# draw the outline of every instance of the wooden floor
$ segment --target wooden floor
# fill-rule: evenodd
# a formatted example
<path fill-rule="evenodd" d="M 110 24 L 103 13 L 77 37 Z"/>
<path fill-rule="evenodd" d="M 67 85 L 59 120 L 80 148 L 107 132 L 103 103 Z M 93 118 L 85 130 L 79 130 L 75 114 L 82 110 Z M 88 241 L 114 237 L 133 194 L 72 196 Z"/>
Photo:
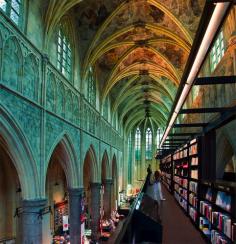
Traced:
<path fill-rule="evenodd" d="M 162 187 L 163 194 L 166 199 L 166 201 L 162 201 L 161 208 L 161 213 L 163 228 L 163 244 L 204 244 L 206 243 L 204 239 L 202 238 L 201 234 L 195 227 L 191 222 L 189 218 L 186 216 L 181 208 L 178 204 L 173 195 L 170 194 L 163 184 Z"/>

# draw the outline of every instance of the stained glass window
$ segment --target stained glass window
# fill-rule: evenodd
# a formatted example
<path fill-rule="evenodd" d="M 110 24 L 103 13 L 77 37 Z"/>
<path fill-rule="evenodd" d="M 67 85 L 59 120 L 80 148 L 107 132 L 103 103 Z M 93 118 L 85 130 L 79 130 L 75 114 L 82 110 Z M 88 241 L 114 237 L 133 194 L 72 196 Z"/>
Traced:
<path fill-rule="evenodd" d="M 72 58 L 71 47 L 70 43 L 68 39 L 65 35 L 61 29 L 60 28 L 58 32 L 58 36 L 57 41 L 58 39 L 57 46 L 57 67 L 63 75 L 65 75 L 69 80 L 71 79 L 72 65 Z"/>
<path fill-rule="evenodd" d="M 146 158 L 147 160 L 151 160 L 152 158 L 152 132 L 150 128 L 147 128 L 146 133 Z"/>
<path fill-rule="evenodd" d="M 210 53 L 210 62 L 211 72 L 213 72 L 218 64 L 222 58 L 224 54 L 225 50 L 224 44 L 223 31 L 221 31 L 218 36 L 214 44 Z"/>
<path fill-rule="evenodd" d="M 141 132 L 139 128 L 137 128 L 135 135 L 135 156 L 136 160 L 141 160 Z"/>
<path fill-rule="evenodd" d="M 21 0 L 0 0 L 0 6 L 1 10 L 5 12 L 8 17 L 10 17 L 10 18 L 15 24 L 19 26 L 21 22 L 22 12 L 22 4 Z"/>

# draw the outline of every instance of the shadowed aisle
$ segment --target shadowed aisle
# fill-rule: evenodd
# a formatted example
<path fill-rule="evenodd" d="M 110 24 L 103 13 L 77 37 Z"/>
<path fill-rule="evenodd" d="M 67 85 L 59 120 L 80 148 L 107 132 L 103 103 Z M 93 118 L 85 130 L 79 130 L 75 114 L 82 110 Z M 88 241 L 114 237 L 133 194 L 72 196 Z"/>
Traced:
<path fill-rule="evenodd" d="M 167 200 L 162 202 L 161 210 L 161 214 L 163 227 L 163 244 L 204 244 L 206 243 L 204 239 L 202 237 L 200 233 L 191 222 L 189 218 L 185 215 L 181 208 L 175 200 L 174 196 L 169 193 L 166 189 L 162 184 L 162 188 L 163 194 L 166 199 Z"/>

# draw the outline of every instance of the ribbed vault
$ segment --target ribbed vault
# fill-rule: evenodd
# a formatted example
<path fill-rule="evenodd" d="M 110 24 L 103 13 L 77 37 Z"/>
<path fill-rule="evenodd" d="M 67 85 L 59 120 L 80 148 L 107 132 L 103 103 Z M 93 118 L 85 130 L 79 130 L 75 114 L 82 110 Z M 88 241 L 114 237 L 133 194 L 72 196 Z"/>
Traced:
<path fill-rule="evenodd" d="M 86 82 L 89 70 L 91 66 L 96 72 L 99 88 L 101 109 L 108 96 L 111 103 L 111 117 L 113 121 L 118 113 L 118 122 L 123 125 L 126 132 L 148 118 L 157 127 L 165 126 L 190 50 L 204 4 L 204 0 L 115 0 L 89 0 L 85 1 L 75 0 L 63 0 L 59 1 L 49 0 L 48 9 L 45 15 L 46 39 L 50 39 L 51 33 L 61 18 L 71 10 L 77 16 L 78 32 L 80 36 L 81 58 L 81 70 L 82 82 Z"/>

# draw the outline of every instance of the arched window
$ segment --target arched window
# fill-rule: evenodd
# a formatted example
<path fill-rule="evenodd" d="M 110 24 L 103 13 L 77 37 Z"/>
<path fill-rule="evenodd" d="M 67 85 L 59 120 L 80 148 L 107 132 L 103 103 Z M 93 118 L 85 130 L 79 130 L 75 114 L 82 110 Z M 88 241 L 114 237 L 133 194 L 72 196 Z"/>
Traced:
<path fill-rule="evenodd" d="M 223 31 L 221 31 L 218 36 L 214 44 L 210 53 L 210 62 L 211 72 L 213 72 L 218 64 L 222 58 L 225 52 L 224 39 L 223 35 Z"/>
<path fill-rule="evenodd" d="M 136 160 L 141 160 L 141 132 L 139 128 L 137 128 L 135 135 L 135 156 Z"/>
<path fill-rule="evenodd" d="M 57 67 L 63 75 L 65 75 L 69 80 L 71 79 L 72 69 L 72 59 L 71 46 L 68 38 L 63 32 L 61 28 L 60 28 L 58 32 L 57 43 Z"/>
<path fill-rule="evenodd" d="M 146 133 L 146 158 L 147 160 L 151 160 L 152 158 L 152 133 L 150 128 L 147 128 Z"/>
<path fill-rule="evenodd" d="M 22 1 L 20 0 L 0 0 L 0 6 L 1 10 L 5 12 L 5 13 L 16 25 L 20 26 L 22 21 L 22 12 L 23 8 L 22 5 Z"/>
<path fill-rule="evenodd" d="M 88 84 L 87 95 L 89 103 L 95 106 L 96 104 L 96 83 L 94 77 L 93 71 L 91 67 L 89 68 L 88 79 Z"/>

